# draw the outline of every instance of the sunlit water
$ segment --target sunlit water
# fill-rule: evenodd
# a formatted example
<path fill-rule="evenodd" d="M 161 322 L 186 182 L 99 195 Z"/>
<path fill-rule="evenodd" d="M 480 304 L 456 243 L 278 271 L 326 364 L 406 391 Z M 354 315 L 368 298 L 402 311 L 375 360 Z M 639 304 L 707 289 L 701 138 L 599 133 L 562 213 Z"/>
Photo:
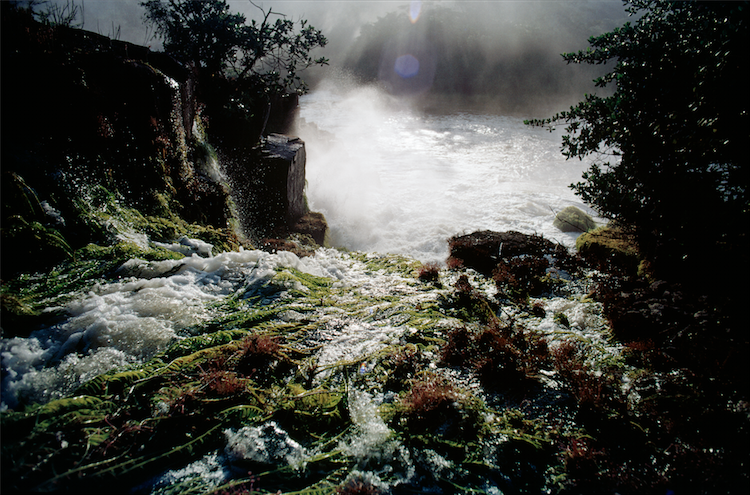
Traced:
<path fill-rule="evenodd" d="M 570 190 L 569 184 L 579 181 L 587 163 L 576 160 L 566 161 L 560 152 L 562 132 L 526 126 L 520 118 L 474 113 L 425 114 L 411 109 L 408 101 L 388 96 L 374 88 L 336 88 L 331 84 L 301 98 L 299 135 L 307 145 L 307 196 L 311 208 L 325 214 L 330 227 L 333 244 L 355 250 L 406 254 L 424 261 L 444 261 L 447 255 L 447 239 L 454 235 L 487 229 L 499 231 L 512 230 L 539 234 L 572 248 L 577 235 L 562 233 L 552 225 L 555 213 L 572 204 L 591 213 Z"/>

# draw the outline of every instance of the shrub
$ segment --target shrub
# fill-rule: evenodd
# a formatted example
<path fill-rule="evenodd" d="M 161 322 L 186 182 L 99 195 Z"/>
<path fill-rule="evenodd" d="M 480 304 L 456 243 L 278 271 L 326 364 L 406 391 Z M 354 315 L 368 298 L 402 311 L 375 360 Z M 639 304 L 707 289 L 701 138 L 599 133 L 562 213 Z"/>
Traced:
<path fill-rule="evenodd" d="M 610 71 L 595 81 L 598 87 L 613 86 L 615 92 L 605 97 L 590 94 L 577 105 L 548 119 L 527 122 L 538 125 L 565 124 L 568 135 L 563 136 L 563 154 L 568 158 L 597 157 L 581 181 L 572 186 L 579 196 L 604 216 L 635 226 L 640 248 L 654 264 L 659 276 L 700 283 L 724 278 L 734 264 L 729 253 L 748 259 L 748 189 L 746 133 L 750 120 L 749 99 L 741 96 L 740 81 L 747 79 L 750 56 L 747 5 L 739 2 L 672 2 L 656 0 L 629 0 L 628 11 L 636 20 L 612 31 L 589 39 L 590 48 L 562 56 L 568 63 L 609 64 Z M 711 226 L 703 236 L 692 235 L 697 226 Z M 704 260 L 713 255 L 722 270 Z"/>

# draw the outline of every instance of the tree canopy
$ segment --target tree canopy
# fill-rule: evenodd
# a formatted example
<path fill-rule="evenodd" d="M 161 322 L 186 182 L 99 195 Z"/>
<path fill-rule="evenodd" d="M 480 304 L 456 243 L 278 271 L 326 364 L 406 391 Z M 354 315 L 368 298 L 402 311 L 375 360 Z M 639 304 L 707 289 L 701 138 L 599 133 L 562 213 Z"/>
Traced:
<path fill-rule="evenodd" d="M 589 39 L 589 49 L 562 55 L 567 63 L 608 64 L 613 68 L 594 82 L 599 87 L 615 85 L 615 92 L 607 98 L 589 94 L 577 105 L 550 118 L 526 123 L 553 127 L 564 122 L 568 134 L 563 137 L 562 152 L 567 158 L 594 156 L 594 162 L 581 181 L 571 186 L 582 199 L 596 208 L 603 215 L 634 227 L 647 254 L 679 270 L 687 266 L 680 262 L 693 260 L 693 267 L 719 246 L 736 248 L 739 253 L 747 247 L 748 205 L 748 169 L 746 145 L 750 132 L 747 89 L 750 40 L 748 33 L 749 2 L 676 2 L 660 0 L 629 0 L 628 12 L 637 18 L 618 29 Z"/>
<path fill-rule="evenodd" d="M 309 54 L 314 48 L 326 46 L 327 40 L 323 34 L 303 20 L 296 22 L 278 13 L 257 6 L 262 18 L 260 22 L 252 19 L 249 25 L 245 16 L 240 13 L 232 13 L 227 2 L 223 0 L 148 0 L 141 3 L 146 9 L 145 19 L 155 26 L 156 36 L 163 39 L 165 50 L 184 62 L 191 63 L 210 77 L 220 76 L 264 86 L 271 93 L 292 92 L 304 92 L 307 88 L 304 82 L 298 75 L 299 71 L 310 66 L 327 64 L 325 57 L 314 58 Z"/>

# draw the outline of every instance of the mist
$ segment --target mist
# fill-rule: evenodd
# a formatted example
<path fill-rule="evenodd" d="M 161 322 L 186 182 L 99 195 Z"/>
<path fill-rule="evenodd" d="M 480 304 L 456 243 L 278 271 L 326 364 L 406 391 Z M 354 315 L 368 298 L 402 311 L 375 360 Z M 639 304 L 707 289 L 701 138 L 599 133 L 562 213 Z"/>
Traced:
<path fill-rule="evenodd" d="M 295 20 L 304 19 L 325 34 L 329 41 L 327 46 L 314 52 L 315 57 L 324 56 L 330 60 L 330 66 L 307 69 L 303 76 L 312 89 L 327 79 L 345 73 L 364 84 L 377 84 L 392 94 L 402 96 L 429 111 L 452 111 L 456 109 L 477 109 L 532 118 L 545 117 L 580 101 L 586 93 L 603 91 L 594 87 L 592 80 L 603 73 L 604 67 L 565 65 L 559 53 L 585 49 L 588 38 L 609 31 L 628 19 L 620 0 L 478 1 L 356 1 L 297 0 L 287 1 L 255 2 L 258 6 Z M 75 2 L 83 7 L 83 29 L 161 50 L 161 43 L 143 20 L 144 9 L 138 0 L 98 0 Z M 261 11 L 248 0 L 229 0 L 230 10 L 243 13 L 248 19 L 260 19 Z M 69 0 L 51 0 L 49 5 L 65 5 Z"/>
<path fill-rule="evenodd" d="M 624 23 L 626 16 L 620 1 L 573 1 L 526 2 L 292 1 L 260 2 L 256 5 L 299 21 L 303 18 L 326 35 L 330 43 L 310 55 L 329 58 L 331 64 L 302 73 L 312 91 L 301 99 L 299 126 L 292 131 L 307 143 L 307 198 L 311 209 L 326 215 L 334 245 L 356 250 L 407 254 L 421 260 L 444 260 L 447 255 L 446 239 L 466 229 L 516 230 L 541 234 L 569 246 L 576 240 L 553 227 L 554 213 L 569 205 L 587 209 L 569 189 L 588 164 L 567 162 L 559 152 L 561 134 L 523 125 L 523 118 L 545 118 L 582 100 L 586 93 L 599 92 L 592 82 L 606 67 L 566 65 L 559 53 L 585 49 L 588 37 L 603 34 Z M 139 0 L 86 2 L 83 28 L 116 32 L 120 39 L 161 48 L 143 22 L 144 10 Z M 263 11 L 248 1 L 230 0 L 230 8 L 250 18 L 258 19 Z"/>

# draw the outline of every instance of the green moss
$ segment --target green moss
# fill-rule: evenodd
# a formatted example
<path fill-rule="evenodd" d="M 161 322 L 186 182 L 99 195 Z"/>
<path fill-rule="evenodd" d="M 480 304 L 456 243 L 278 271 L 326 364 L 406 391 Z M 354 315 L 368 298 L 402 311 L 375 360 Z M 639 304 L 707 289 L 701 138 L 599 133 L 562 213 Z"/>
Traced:
<path fill-rule="evenodd" d="M 601 264 L 607 264 L 621 267 L 634 273 L 642 259 L 634 237 L 619 227 L 602 226 L 580 235 L 576 241 L 576 248 L 583 257 Z"/>
<path fill-rule="evenodd" d="M 233 341 L 238 340 L 248 335 L 247 330 L 241 330 L 234 329 L 230 330 L 224 330 L 188 338 L 180 340 L 172 345 L 159 357 L 165 361 L 169 362 L 179 357 L 189 355 L 204 349 L 210 348 L 226 344 Z"/>
<path fill-rule="evenodd" d="M 389 254 L 377 254 L 358 252 L 349 252 L 351 257 L 365 264 L 369 272 L 374 273 L 382 271 L 385 273 L 399 274 L 407 278 L 411 278 L 415 277 L 422 265 L 419 261 L 404 256 Z"/>

